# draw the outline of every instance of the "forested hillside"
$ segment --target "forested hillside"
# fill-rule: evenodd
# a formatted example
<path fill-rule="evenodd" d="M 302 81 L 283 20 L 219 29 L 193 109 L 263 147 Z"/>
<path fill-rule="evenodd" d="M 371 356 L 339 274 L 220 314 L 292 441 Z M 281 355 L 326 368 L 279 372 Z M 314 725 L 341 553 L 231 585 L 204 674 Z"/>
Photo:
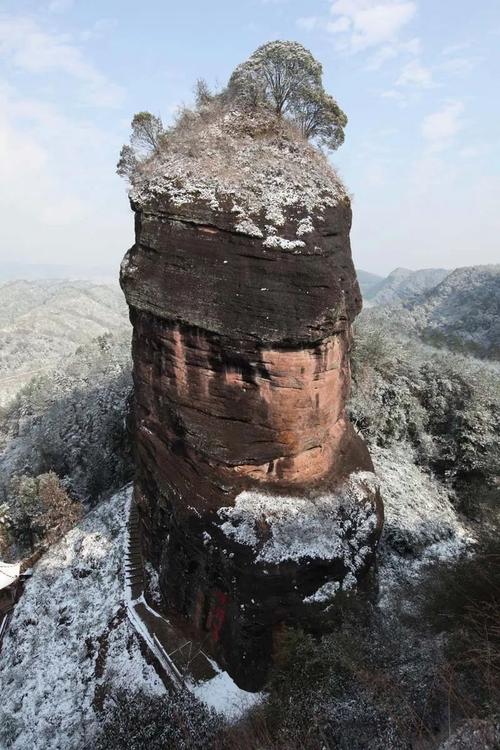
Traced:
<path fill-rule="evenodd" d="M 84 281 L 46 280 L 12 281 L 0 285 L 0 388 L 0 404 L 4 404 L 34 375 L 44 373 L 56 368 L 60 359 L 74 352 L 78 346 L 110 331 L 119 332 L 128 330 L 128 316 L 118 284 L 102 285 Z"/>
<path fill-rule="evenodd" d="M 426 325 L 441 325 L 467 303 L 467 288 L 475 299 L 487 294 L 490 311 L 497 298 L 496 269 L 462 269 L 410 305 L 382 305 L 364 310 L 354 329 L 353 383 L 349 409 L 352 420 L 369 444 L 384 498 L 385 522 L 377 571 L 366 590 L 338 595 L 331 610 L 335 630 L 318 640 L 300 632 L 284 637 L 266 701 L 235 726 L 226 726 L 195 703 L 176 705 L 144 662 L 122 615 L 114 576 L 120 563 L 113 550 L 122 544 L 112 516 L 122 508 L 123 495 L 109 502 L 106 498 L 131 478 L 132 462 L 126 429 L 131 394 L 129 333 L 100 336 L 63 359 L 57 373 L 35 378 L 1 414 L 1 556 L 13 558 L 45 545 L 51 549 L 16 609 L 16 620 L 5 644 L 10 656 L 0 662 L 3 693 L 2 740 L 19 749 L 38 731 L 55 743 L 60 731 L 41 726 L 39 717 L 59 716 L 51 698 L 35 687 L 40 661 L 51 655 L 53 639 L 65 669 L 51 683 L 59 695 L 70 694 L 69 711 L 63 710 L 71 747 L 80 748 L 80 702 L 88 707 L 85 732 L 102 750 L 118 750 L 120 742 L 135 736 L 138 744 L 155 731 L 162 738 L 176 738 L 180 730 L 187 747 L 197 748 L 201 737 L 207 737 L 206 748 L 258 747 L 270 750 L 316 748 L 324 738 L 340 748 L 399 750 L 421 740 L 426 748 L 492 750 L 499 739 L 492 708 L 500 699 L 498 616 L 500 597 L 499 564 L 500 388 L 496 361 L 485 356 L 482 360 L 447 348 L 444 337 L 438 349 L 423 341 L 416 310 L 424 308 Z M 90 603 L 98 616 L 87 649 L 101 654 L 97 672 L 89 671 L 85 654 L 74 647 L 79 611 Z M 56 602 L 33 627 L 33 606 L 50 586 L 58 585 Z M 51 546 L 91 506 L 105 502 L 100 512 L 82 523 L 56 547 Z M 485 354 L 491 351 L 496 329 L 494 325 L 480 327 Z M 64 642 L 52 632 L 58 617 L 69 634 Z M 134 727 L 126 718 L 140 709 L 145 721 Z M 31 697 L 16 714 L 20 691 L 29 689 Z M 69 610 L 64 602 L 61 586 L 72 593 Z M 125 680 L 133 680 L 133 692 L 120 692 Z M 84 574 L 85 588 L 69 586 Z M 471 311 L 471 335 L 476 335 L 474 307 Z M 186 709 L 194 719 L 186 725 Z"/>
<path fill-rule="evenodd" d="M 423 340 L 435 345 L 443 346 L 482 357 L 500 360 L 500 265 L 461 267 L 452 272 L 440 283 L 410 303 L 408 309 L 416 328 Z"/>
<path fill-rule="evenodd" d="M 365 311 L 370 308 L 370 317 L 395 336 L 418 338 L 425 343 L 482 358 L 498 360 L 500 356 L 500 265 L 460 267 L 449 273 L 437 269 L 409 272 L 403 269 L 398 269 L 388 276 L 378 287 L 379 291 L 369 291 L 365 300 Z"/>

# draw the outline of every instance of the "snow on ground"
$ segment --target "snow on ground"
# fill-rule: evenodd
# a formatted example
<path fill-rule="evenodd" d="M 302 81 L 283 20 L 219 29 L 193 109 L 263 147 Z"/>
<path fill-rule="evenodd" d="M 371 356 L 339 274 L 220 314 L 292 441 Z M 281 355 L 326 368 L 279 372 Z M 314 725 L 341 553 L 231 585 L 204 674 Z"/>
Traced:
<path fill-rule="evenodd" d="M 474 539 L 454 508 L 452 502 L 453 496 L 438 479 L 414 463 L 414 451 L 409 445 L 399 445 L 391 448 L 371 447 L 371 453 L 380 482 L 380 491 L 384 505 L 385 523 L 378 557 L 379 565 L 380 603 L 389 605 L 392 591 L 400 582 L 417 578 L 422 568 L 434 560 L 443 560 L 461 556 L 474 544 Z"/>
<path fill-rule="evenodd" d="M 330 601 L 333 599 L 339 590 L 344 589 L 343 584 L 341 588 L 340 582 L 334 581 L 329 581 L 323 585 L 313 594 L 303 599 L 304 603 L 322 603 Z"/>
<path fill-rule="evenodd" d="M 82 738 L 91 743 L 96 726 L 96 713 L 103 704 L 105 685 L 143 691 L 152 694 L 164 694 L 165 688 L 153 668 L 145 662 L 141 654 L 137 637 L 128 621 L 123 604 L 123 575 L 125 516 L 124 507 L 130 491 L 123 490 L 101 505 L 44 556 L 35 568 L 15 611 L 0 657 L 0 748 L 20 750 L 72 750 L 81 747 Z"/>
<path fill-rule="evenodd" d="M 211 659 L 212 666 L 219 672 L 216 676 L 204 682 L 193 684 L 190 688 L 195 696 L 209 707 L 220 713 L 230 722 L 239 719 L 248 710 L 264 700 L 264 693 L 253 693 L 240 689 L 227 672 L 219 670 L 218 665 Z"/>
<path fill-rule="evenodd" d="M 239 543 L 254 548 L 256 562 L 276 564 L 289 560 L 296 561 L 306 558 L 331 560 L 336 558 L 342 560 L 348 570 L 354 573 L 363 566 L 371 550 L 369 542 L 377 521 L 373 505 L 368 499 L 376 487 L 376 476 L 370 472 L 359 472 L 352 475 L 337 492 L 314 497 L 305 495 L 293 497 L 253 491 L 244 491 L 236 497 L 234 507 L 224 507 L 217 512 L 223 521 L 221 527 L 225 535 Z"/>
<path fill-rule="evenodd" d="M 130 492 L 123 490 L 101 505 L 44 556 L 35 568 L 15 611 L 0 657 L 0 747 L 4 750 L 76 750 L 84 739 L 90 746 L 108 686 L 163 695 L 165 688 L 152 667 L 143 660 L 137 635 L 127 619 L 123 599 L 123 572 L 126 512 Z M 439 481 L 414 464 L 411 447 L 399 446 L 391 449 L 373 448 L 372 452 L 385 505 L 386 522 L 379 555 L 380 605 L 390 607 L 397 584 L 416 577 L 427 562 L 463 554 L 473 541 L 454 509 L 452 499 Z M 335 503 L 341 511 L 344 538 L 338 536 L 339 513 L 328 515 L 325 498 L 295 500 L 257 493 L 241 493 L 234 508 L 223 509 L 224 531 L 241 543 L 256 545 L 256 552 L 263 563 L 314 555 L 344 554 L 349 546 L 349 523 L 369 534 L 373 521 L 371 508 L 363 510 L 361 527 L 350 515 L 350 503 L 364 482 L 373 481 L 372 475 L 356 477 L 359 484 Z M 231 718 L 262 697 L 238 690 L 227 674 L 221 671 L 210 681 L 192 688 L 196 696 Z M 263 518 L 271 532 L 259 539 Z M 318 596 L 335 593 L 319 590 Z M 287 507 L 286 519 L 283 513 L 283 502 Z"/>
<path fill-rule="evenodd" d="M 384 502 L 385 514 L 385 537 L 390 540 L 391 546 L 402 551 L 418 550 L 440 541 L 462 535 L 463 527 L 452 504 L 452 495 L 437 478 L 426 472 L 415 463 L 414 451 L 407 444 L 389 449 L 371 448 L 372 455 L 380 481 L 380 487 Z"/>

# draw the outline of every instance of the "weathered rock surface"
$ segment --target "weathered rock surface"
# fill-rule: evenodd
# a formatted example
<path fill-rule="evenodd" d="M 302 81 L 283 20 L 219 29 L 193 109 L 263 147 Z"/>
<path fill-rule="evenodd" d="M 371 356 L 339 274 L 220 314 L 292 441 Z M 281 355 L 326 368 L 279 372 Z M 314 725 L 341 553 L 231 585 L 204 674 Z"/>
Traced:
<path fill-rule="evenodd" d="M 285 174 L 310 154 L 308 181 L 321 197 L 315 208 L 301 197 L 300 186 L 293 185 L 292 198 L 282 199 L 274 227 L 264 205 L 260 215 L 253 204 L 242 220 L 240 176 L 232 176 L 233 183 L 190 191 L 179 198 L 179 186 L 186 178 L 186 164 L 156 164 L 132 191 L 132 206 L 136 215 L 136 242 L 123 261 L 121 279 L 134 328 L 135 434 L 137 461 L 135 494 L 143 523 L 147 554 L 159 570 L 161 590 L 171 618 L 215 655 L 243 688 L 256 689 L 263 683 L 274 645 L 284 623 L 315 627 L 321 611 L 338 589 L 353 587 L 370 564 L 382 522 L 381 505 L 369 452 L 346 418 L 345 404 L 349 389 L 350 323 L 362 306 L 349 246 L 350 202 L 333 174 L 308 145 L 282 141 L 268 145 L 274 155 L 273 174 Z M 239 146 L 237 159 L 256 146 L 249 135 Z M 239 194 L 238 217 L 233 206 Z M 258 187 L 261 172 L 252 176 Z"/>

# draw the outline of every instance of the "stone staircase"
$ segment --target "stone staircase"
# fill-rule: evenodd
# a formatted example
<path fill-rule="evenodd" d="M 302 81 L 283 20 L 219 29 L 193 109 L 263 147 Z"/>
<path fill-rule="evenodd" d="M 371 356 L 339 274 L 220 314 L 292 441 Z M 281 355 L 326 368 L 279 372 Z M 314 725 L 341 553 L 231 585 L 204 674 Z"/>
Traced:
<path fill-rule="evenodd" d="M 183 687 L 191 688 L 214 678 L 219 672 L 202 649 L 202 644 L 186 639 L 172 624 L 145 599 L 146 578 L 142 552 L 140 520 L 135 503 L 131 499 L 128 514 L 125 568 L 125 588 L 127 609 L 129 618 L 134 627 L 161 665 L 165 673 L 174 686 L 179 689 Z"/>

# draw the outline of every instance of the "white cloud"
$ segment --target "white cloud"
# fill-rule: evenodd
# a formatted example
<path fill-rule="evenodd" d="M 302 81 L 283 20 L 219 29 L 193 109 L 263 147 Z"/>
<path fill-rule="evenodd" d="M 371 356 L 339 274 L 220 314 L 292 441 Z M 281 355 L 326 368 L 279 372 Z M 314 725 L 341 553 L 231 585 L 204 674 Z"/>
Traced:
<path fill-rule="evenodd" d="M 40 127 L 53 131 L 56 140 L 63 130 L 66 137 L 70 133 L 62 127 L 62 119 L 46 105 L 32 100 L 18 100 L 10 96 L 8 90 L 5 86 L 0 93 L 0 170 L 3 186 L 0 190 L 2 210 L 9 217 L 21 214 L 25 211 L 29 212 L 30 222 L 24 221 L 19 225 L 29 232 L 29 223 L 37 226 L 39 231 L 40 225 L 63 226 L 81 218 L 84 204 L 80 198 L 54 177 L 53 170 L 57 157 L 36 133 Z"/>
<path fill-rule="evenodd" d="M 331 33 L 339 33 L 344 32 L 349 30 L 351 26 L 351 22 L 349 18 L 345 16 L 341 16 L 334 21 L 329 21 L 326 25 L 327 30 Z"/>
<path fill-rule="evenodd" d="M 482 62 L 482 58 L 478 56 L 476 57 L 467 57 L 463 56 L 451 57 L 451 56 L 439 65 L 439 69 L 450 75 L 460 75 L 468 73 L 473 70 L 476 66 Z"/>
<path fill-rule="evenodd" d="M 440 110 L 426 116 L 422 123 L 421 131 L 431 150 L 437 151 L 445 148 L 450 145 L 454 138 L 463 128 L 462 116 L 464 109 L 464 104 L 460 101 L 449 101 L 444 104 Z"/>
<path fill-rule="evenodd" d="M 404 42 L 393 42 L 389 44 L 385 44 L 378 48 L 370 58 L 366 67 L 369 70 L 377 70 L 386 62 L 403 54 L 410 55 L 418 55 L 421 48 L 420 38 L 414 38 Z"/>
<path fill-rule="evenodd" d="M 421 52 L 421 42 L 419 38 L 415 37 L 406 42 L 398 44 L 401 50 L 410 54 L 417 55 Z"/>
<path fill-rule="evenodd" d="M 476 159 L 484 156 L 488 154 L 491 150 L 490 144 L 478 144 L 464 147 L 458 153 L 459 156 L 466 159 Z"/>
<path fill-rule="evenodd" d="M 70 9 L 74 5 L 74 0 L 51 0 L 48 5 L 48 11 L 52 13 L 60 13 Z"/>
<path fill-rule="evenodd" d="M 411 0 L 335 0 L 331 6 L 331 13 L 334 17 L 334 21 L 329 25 L 329 30 L 333 33 L 344 34 L 342 41 L 343 46 L 353 52 L 375 47 L 397 40 L 400 32 L 413 18 L 416 12 L 416 3 Z"/>
<path fill-rule="evenodd" d="M 396 86 L 415 86 L 421 88 L 430 88 L 434 86 L 433 76 L 430 68 L 424 66 L 416 60 L 412 60 L 404 66 L 396 82 Z"/>
<path fill-rule="evenodd" d="M 0 53 L 15 67 L 31 73 L 40 74 L 54 73 L 66 75 L 79 81 L 81 88 L 81 95 L 85 102 L 95 106 L 117 106 L 121 100 L 123 93 L 121 89 L 110 81 L 91 63 L 87 61 L 79 48 L 69 43 L 66 36 L 48 33 L 41 29 L 32 18 L 5 16 L 0 16 Z"/>
<path fill-rule="evenodd" d="M 403 99 L 401 92 L 394 89 L 390 89 L 382 92 L 381 95 L 384 98 L 399 100 L 399 99 Z"/>
<path fill-rule="evenodd" d="M 85 41 L 100 39 L 106 36 L 116 28 L 117 22 L 115 18 L 103 18 L 97 20 L 90 28 L 82 30 L 79 34 L 79 38 L 83 41 Z"/>
<path fill-rule="evenodd" d="M 466 50 L 471 48 L 471 44 L 468 40 L 464 42 L 458 43 L 446 46 L 442 51 L 442 55 L 446 56 L 449 55 L 454 55 L 459 52 Z"/>
<path fill-rule="evenodd" d="M 298 28 L 303 29 L 301 30 L 311 31 L 315 29 L 318 23 L 319 19 L 314 16 L 310 16 L 306 17 L 301 17 L 296 20 L 296 24 Z"/>

